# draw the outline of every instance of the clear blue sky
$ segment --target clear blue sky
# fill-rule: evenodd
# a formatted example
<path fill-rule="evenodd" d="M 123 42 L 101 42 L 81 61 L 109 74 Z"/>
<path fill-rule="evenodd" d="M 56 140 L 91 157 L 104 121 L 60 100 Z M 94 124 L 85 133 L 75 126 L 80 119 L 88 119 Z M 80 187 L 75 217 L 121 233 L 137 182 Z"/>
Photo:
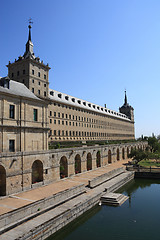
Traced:
<path fill-rule="evenodd" d="M 32 37 L 35 55 L 40 57 L 45 63 L 49 63 L 51 68 L 49 78 L 51 88 L 92 102 L 103 106 L 106 102 L 108 108 L 118 111 L 124 100 L 124 90 L 127 89 L 128 102 L 135 108 L 135 123 L 136 137 L 142 135 L 160 134 L 160 109 L 159 105 L 160 91 L 160 0 L 44 0 L 0 0 L 0 7 L 1 11 L 0 18 L 0 27 L 1 31 L 0 44 L 0 76 L 7 76 L 7 71 L 6 64 L 24 53 L 26 43 L 28 36 L 28 20 L 31 16 L 33 20 Z"/>

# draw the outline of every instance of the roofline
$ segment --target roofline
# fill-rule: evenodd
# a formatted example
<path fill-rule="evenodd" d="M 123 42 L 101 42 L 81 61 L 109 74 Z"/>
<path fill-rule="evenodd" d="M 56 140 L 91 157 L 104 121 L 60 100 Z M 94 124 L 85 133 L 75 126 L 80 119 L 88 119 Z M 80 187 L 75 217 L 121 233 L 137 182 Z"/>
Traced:
<path fill-rule="evenodd" d="M 101 106 L 87 101 L 83 100 L 79 98 L 74 97 L 55 90 L 49 89 L 49 97 L 51 101 L 54 101 L 63 104 L 76 107 L 82 109 L 84 109 L 91 112 L 95 112 L 99 114 L 105 115 L 119 119 L 131 122 L 131 121 L 126 115 L 115 111 Z M 52 96 L 50 93 L 52 90 L 56 95 L 57 96 Z M 68 100 L 65 98 L 66 96 L 68 99 Z M 79 101 L 81 102 L 78 103 L 78 101 Z M 58 95 L 59 93 L 59 97 Z M 61 98 L 60 96 L 61 94 Z M 78 105 L 79 104 L 79 107 Z"/>

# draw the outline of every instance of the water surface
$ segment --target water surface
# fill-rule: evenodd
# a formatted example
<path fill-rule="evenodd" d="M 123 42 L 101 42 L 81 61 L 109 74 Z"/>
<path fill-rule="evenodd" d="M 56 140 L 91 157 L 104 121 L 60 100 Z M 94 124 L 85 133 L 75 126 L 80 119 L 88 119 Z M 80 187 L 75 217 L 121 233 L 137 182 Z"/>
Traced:
<path fill-rule="evenodd" d="M 57 233 L 47 239 L 50 240 L 89 240 L 87 239 L 96 240 L 152 240 L 160 240 L 160 180 L 142 179 L 137 179 L 132 181 L 124 187 L 117 191 L 130 197 L 122 206 L 118 207 L 112 207 L 104 205 L 100 206 L 96 206 L 91 210 L 84 214 L 76 220 L 71 223 Z"/>

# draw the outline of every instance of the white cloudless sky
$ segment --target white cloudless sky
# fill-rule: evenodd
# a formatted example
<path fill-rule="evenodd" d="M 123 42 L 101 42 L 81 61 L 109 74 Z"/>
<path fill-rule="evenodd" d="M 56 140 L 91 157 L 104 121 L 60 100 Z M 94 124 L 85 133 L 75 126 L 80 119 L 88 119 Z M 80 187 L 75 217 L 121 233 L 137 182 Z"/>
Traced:
<path fill-rule="evenodd" d="M 70 95 L 84 99 L 103 106 L 106 102 L 108 108 L 118 111 L 124 100 L 124 90 L 126 89 L 129 104 L 133 106 L 135 111 L 135 129 L 136 137 L 142 135 L 160 134 L 160 109 L 159 105 L 160 91 L 160 0 L 154 0 L 63 0 L 0 0 L 0 7 L 1 11 L 0 18 L 0 76 L 7 76 L 7 71 L 6 64 L 10 61 L 12 62 L 21 55 L 23 55 L 28 36 L 28 20 L 31 16 L 33 20 L 32 35 L 32 41 L 34 45 L 34 53 L 37 56 L 51 67 L 49 77 L 50 87 L 54 89 Z"/>

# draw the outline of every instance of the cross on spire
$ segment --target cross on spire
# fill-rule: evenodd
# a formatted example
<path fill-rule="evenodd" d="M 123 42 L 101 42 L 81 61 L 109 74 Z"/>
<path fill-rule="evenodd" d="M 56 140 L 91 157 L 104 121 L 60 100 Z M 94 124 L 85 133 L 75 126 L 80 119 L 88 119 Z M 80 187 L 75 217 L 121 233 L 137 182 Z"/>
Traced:
<path fill-rule="evenodd" d="M 28 25 L 29 31 L 29 33 L 28 40 L 31 41 L 31 30 L 30 29 L 32 28 L 31 24 L 33 24 L 32 18 L 29 18 L 28 23 L 29 21 L 29 27 Z"/>
<path fill-rule="evenodd" d="M 32 24 L 33 24 L 32 18 L 30 17 L 28 21 L 30 26 Z"/>

